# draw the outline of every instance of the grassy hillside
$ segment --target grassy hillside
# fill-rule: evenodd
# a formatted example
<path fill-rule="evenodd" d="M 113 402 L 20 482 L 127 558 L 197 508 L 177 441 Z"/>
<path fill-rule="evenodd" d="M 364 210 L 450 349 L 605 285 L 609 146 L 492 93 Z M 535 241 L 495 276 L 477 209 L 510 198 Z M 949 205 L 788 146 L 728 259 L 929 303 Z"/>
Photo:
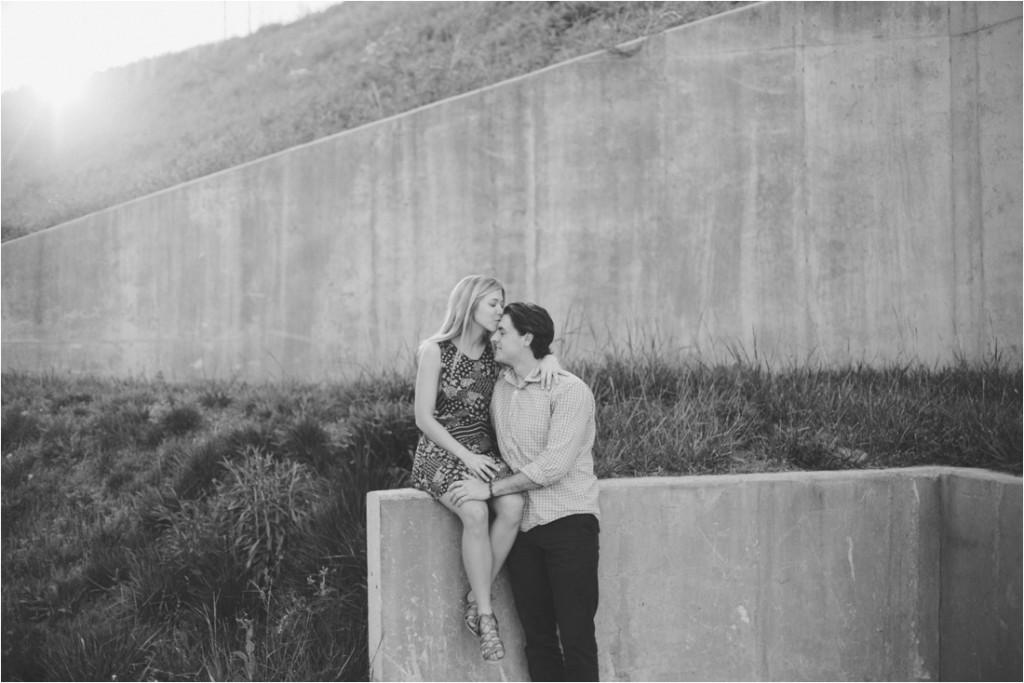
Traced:
<path fill-rule="evenodd" d="M 87 97 L 66 115 L 52 112 L 25 89 L 2 94 L 2 236 L 7 240 L 306 142 L 352 128 L 556 63 L 746 4 L 741 2 L 355 2 L 342 4 L 289 25 L 265 27 L 254 34 L 104 72 L 93 79 Z"/>
<path fill-rule="evenodd" d="M 253 386 L 222 381 L 190 385 L 5 373 L 2 379 L 3 653 L 2 680 L 367 680 L 365 492 L 407 485 L 416 434 L 412 404 L 412 376 L 393 372 L 348 385 L 285 384 Z M 999 367 L 904 368 L 784 369 L 774 372 L 739 363 L 730 366 L 680 365 L 648 351 L 615 355 L 572 367 L 594 390 L 599 414 L 594 466 L 601 477 L 894 467 L 931 464 L 979 466 L 1021 475 L 1021 371 Z"/>

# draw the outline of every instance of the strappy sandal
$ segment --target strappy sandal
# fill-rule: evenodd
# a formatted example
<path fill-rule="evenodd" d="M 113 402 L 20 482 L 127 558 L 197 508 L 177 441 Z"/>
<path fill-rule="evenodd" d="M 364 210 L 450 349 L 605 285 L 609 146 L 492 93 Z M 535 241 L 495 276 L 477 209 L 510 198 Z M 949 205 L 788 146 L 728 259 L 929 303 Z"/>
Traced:
<path fill-rule="evenodd" d="M 467 604 L 465 612 L 464 619 L 466 626 L 475 637 L 480 637 L 480 633 L 478 603 L 474 600 L 470 600 L 470 595 L 473 591 L 469 591 L 466 595 L 465 599 Z"/>
<path fill-rule="evenodd" d="M 494 662 L 501 660 L 505 655 L 504 647 L 498 632 L 498 623 L 496 617 L 492 614 L 481 614 L 479 617 L 480 641 L 481 653 L 485 661 Z"/>

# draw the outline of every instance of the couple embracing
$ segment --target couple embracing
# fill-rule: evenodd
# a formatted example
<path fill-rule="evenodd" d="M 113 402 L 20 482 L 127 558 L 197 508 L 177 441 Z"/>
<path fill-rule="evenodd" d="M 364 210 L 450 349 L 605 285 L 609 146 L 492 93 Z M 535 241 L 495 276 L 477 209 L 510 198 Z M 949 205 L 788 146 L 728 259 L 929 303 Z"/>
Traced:
<path fill-rule="evenodd" d="M 592 452 L 596 429 L 593 393 L 581 379 L 564 371 L 550 351 L 555 326 L 546 310 L 531 303 L 505 303 L 504 287 L 496 279 L 475 275 L 460 280 L 452 292 L 441 330 L 420 344 L 415 394 L 415 420 L 421 432 L 412 469 L 413 486 L 426 492 L 458 516 L 463 525 L 462 554 L 470 591 L 465 595 L 465 624 L 479 640 L 482 658 L 493 663 L 505 655 L 491 598 L 491 584 L 506 561 L 518 615 L 525 634 L 525 653 L 532 681 L 599 680 L 594 619 L 598 604 L 599 506 Z"/>

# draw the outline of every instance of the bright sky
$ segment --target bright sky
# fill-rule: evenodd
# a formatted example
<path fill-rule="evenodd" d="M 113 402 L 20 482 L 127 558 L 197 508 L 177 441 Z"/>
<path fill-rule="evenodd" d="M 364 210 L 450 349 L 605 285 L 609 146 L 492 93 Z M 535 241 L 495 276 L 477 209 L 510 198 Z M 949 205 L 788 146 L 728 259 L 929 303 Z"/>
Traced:
<path fill-rule="evenodd" d="M 111 1 L 1 0 L 0 5 L 0 89 L 6 91 L 29 84 L 56 102 L 72 97 L 91 73 L 126 64 L 146 58 L 247 34 L 268 23 L 289 23 L 337 2 L 250 1 L 244 0 L 214 1 L 180 0 L 176 1 L 134 0 Z"/>

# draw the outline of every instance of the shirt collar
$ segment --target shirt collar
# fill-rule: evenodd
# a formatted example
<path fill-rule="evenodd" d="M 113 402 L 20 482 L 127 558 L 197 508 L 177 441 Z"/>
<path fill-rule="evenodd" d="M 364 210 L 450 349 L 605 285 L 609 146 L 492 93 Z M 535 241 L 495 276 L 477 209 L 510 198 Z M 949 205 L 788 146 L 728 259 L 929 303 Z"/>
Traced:
<path fill-rule="evenodd" d="M 503 377 L 507 382 L 520 389 L 524 388 L 528 383 L 540 383 L 541 378 L 538 366 L 530 375 L 520 382 L 518 381 L 518 377 L 514 370 L 511 366 L 506 366 L 503 371 Z"/>

